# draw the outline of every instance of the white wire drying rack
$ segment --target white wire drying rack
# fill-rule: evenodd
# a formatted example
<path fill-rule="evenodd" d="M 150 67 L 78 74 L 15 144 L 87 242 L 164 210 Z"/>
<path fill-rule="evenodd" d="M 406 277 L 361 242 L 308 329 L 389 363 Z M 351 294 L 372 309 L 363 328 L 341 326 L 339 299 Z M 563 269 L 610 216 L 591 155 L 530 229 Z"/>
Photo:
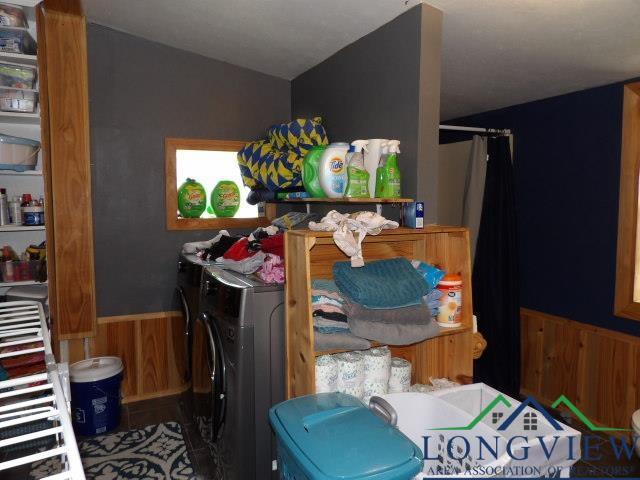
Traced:
<path fill-rule="evenodd" d="M 19 452 L 24 445 L 25 456 L 15 455 L 11 459 L 0 462 L 0 478 L 18 468 L 24 468 L 37 461 L 58 460 L 59 471 L 42 479 L 51 480 L 85 480 L 84 473 L 69 413 L 69 388 L 67 364 L 56 364 L 51 348 L 50 337 L 42 305 L 37 302 L 20 301 L 0 303 L 0 359 L 43 352 L 46 372 L 0 381 L 0 433 L 5 433 L 0 440 L 0 453 L 7 447 Z M 47 445 L 36 451 L 31 447 L 35 440 Z M 28 429 L 36 422 L 46 422 L 45 427 L 38 429 Z M 14 436 L 7 436 L 13 432 L 19 432 Z"/>

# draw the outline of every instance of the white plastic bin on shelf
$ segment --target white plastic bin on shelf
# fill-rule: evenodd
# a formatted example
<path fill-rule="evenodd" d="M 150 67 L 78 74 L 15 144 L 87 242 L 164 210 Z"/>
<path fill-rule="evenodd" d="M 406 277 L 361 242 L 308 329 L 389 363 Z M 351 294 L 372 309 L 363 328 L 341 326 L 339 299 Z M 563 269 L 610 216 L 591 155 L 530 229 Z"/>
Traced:
<path fill-rule="evenodd" d="M 572 466 L 580 457 L 580 433 L 547 415 L 544 410 L 536 410 L 484 384 L 475 384 L 425 393 L 404 393 L 383 395 L 381 405 L 377 405 L 379 411 L 392 410 L 388 418 L 397 417 L 397 427 L 421 448 L 425 458 L 423 475 L 441 477 L 475 476 L 480 477 L 568 477 Z M 374 396 L 372 407 L 377 402 Z"/>

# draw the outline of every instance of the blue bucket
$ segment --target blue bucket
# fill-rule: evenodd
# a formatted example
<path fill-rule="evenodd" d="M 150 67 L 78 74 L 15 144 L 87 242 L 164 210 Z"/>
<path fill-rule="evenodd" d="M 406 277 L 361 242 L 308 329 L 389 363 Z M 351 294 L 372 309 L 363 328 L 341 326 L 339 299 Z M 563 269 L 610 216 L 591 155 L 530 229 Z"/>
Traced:
<path fill-rule="evenodd" d="M 105 433 L 116 428 L 120 422 L 121 398 L 121 386 L 123 367 L 122 361 L 116 357 L 98 357 L 74 363 L 70 366 L 72 418 L 75 431 L 81 435 L 89 436 Z"/>

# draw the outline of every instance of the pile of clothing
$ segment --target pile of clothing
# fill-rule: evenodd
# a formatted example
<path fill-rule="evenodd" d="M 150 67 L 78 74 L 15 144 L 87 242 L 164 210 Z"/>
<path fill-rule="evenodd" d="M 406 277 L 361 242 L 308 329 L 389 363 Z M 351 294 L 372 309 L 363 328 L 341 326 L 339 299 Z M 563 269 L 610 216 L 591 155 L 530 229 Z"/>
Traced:
<path fill-rule="evenodd" d="M 409 345 L 436 336 L 440 330 L 436 319 L 441 292 L 435 288 L 444 275 L 442 270 L 420 261 L 411 262 L 403 257 L 370 262 L 360 268 L 353 268 L 349 262 L 335 262 L 333 269 L 334 280 L 314 280 L 312 284 L 312 303 L 316 349 L 342 348 L 349 349 L 369 348 L 371 341 L 397 345 Z"/>
<path fill-rule="evenodd" d="M 6 357 L 0 360 L 0 381 L 46 372 L 45 357 L 43 352 L 36 352 L 33 353 Z M 42 342 L 34 342 L 30 343 L 11 346 L 0 348 L 0 354 L 5 354 L 22 350 L 42 348 Z M 11 340 L 20 340 L 18 338 Z"/>
<path fill-rule="evenodd" d="M 352 334 L 348 323 L 348 319 L 345 307 L 345 300 L 333 280 L 315 279 L 312 283 L 312 310 L 314 326 L 314 334 L 315 348 L 319 350 L 342 349 L 367 349 L 371 347 L 369 340 Z"/>
<path fill-rule="evenodd" d="M 232 236 L 225 230 L 220 231 L 218 235 L 209 241 L 188 243 L 183 245 L 182 254 L 194 254 L 204 261 L 210 261 L 223 268 L 244 274 L 255 274 L 262 280 L 268 283 L 284 283 L 285 276 L 284 269 L 284 235 L 277 226 L 270 226 L 265 228 L 261 227 L 255 230 L 248 237 L 238 236 Z"/>
<path fill-rule="evenodd" d="M 185 243 L 182 248 L 182 253 L 186 255 L 194 255 L 206 262 L 211 262 L 222 268 L 245 274 L 254 274 L 267 283 L 284 283 L 285 279 L 284 260 L 284 232 L 288 230 L 307 228 L 309 223 L 318 217 L 314 214 L 295 212 L 290 212 L 271 221 L 272 225 L 265 227 L 259 227 L 247 236 L 232 235 L 226 230 L 221 230 L 213 239 L 206 241 Z"/>

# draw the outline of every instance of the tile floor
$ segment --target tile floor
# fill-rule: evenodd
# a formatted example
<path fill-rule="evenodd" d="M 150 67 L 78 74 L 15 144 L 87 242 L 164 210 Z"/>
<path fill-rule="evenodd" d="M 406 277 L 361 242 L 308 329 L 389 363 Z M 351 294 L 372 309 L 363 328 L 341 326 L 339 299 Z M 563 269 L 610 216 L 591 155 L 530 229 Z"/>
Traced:
<path fill-rule="evenodd" d="M 178 422 L 182 427 L 188 453 L 198 480 L 214 480 L 214 466 L 205 444 L 201 439 L 191 418 L 184 407 L 180 396 L 170 396 L 156 399 L 140 401 L 123 405 L 121 415 L 121 422 L 116 431 L 123 431 L 142 428 L 149 425 L 172 421 Z"/>

